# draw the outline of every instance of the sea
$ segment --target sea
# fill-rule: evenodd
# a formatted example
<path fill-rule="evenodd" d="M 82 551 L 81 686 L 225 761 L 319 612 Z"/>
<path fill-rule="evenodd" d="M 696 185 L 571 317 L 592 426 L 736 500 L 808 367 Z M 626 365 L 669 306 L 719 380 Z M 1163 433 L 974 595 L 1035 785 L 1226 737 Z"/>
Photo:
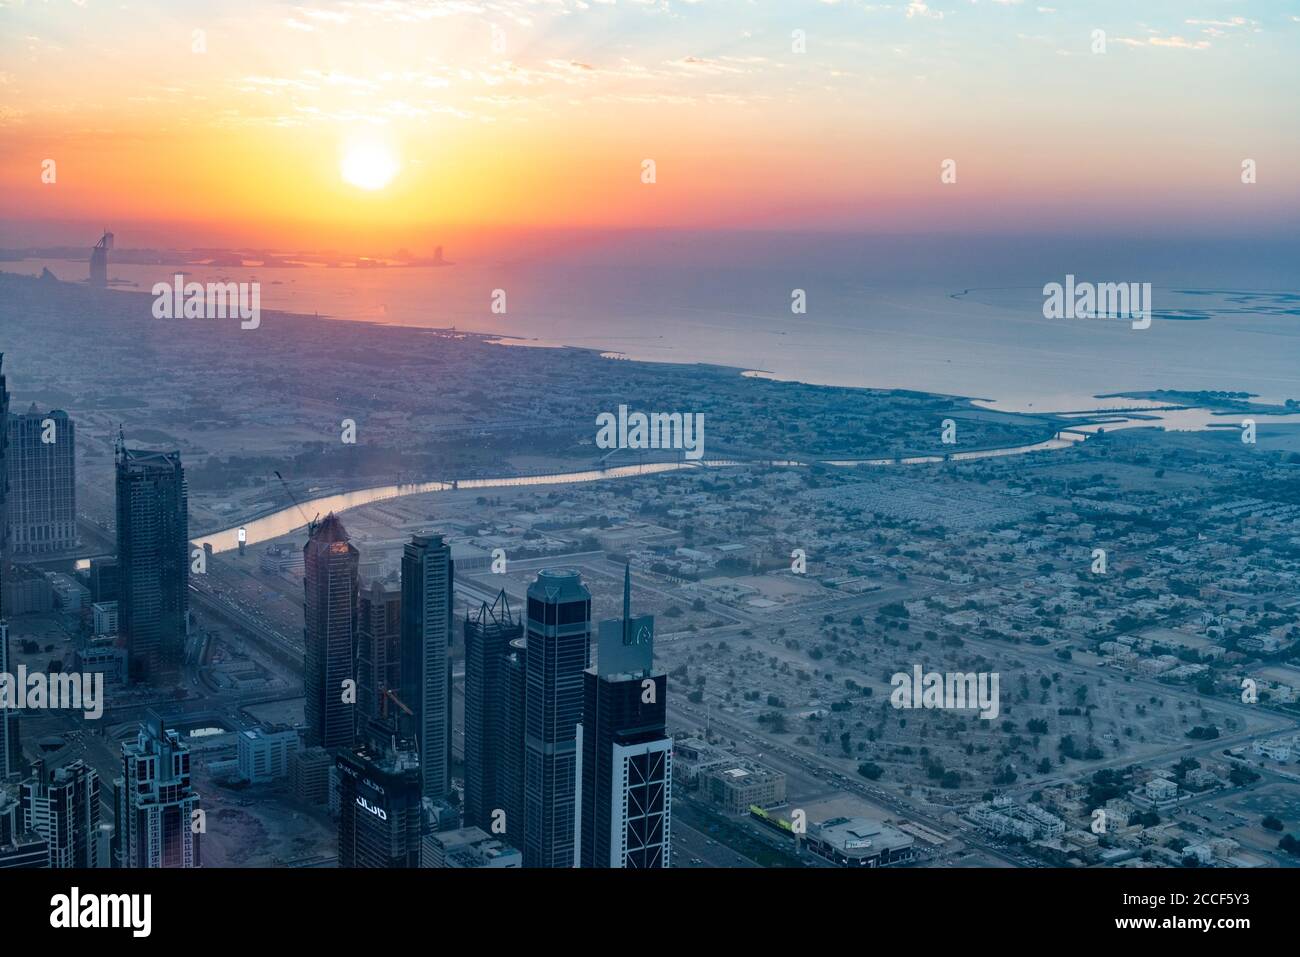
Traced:
<path fill-rule="evenodd" d="M 262 309 L 321 315 L 321 319 L 442 328 L 486 334 L 514 347 L 590 347 L 614 358 L 736 367 L 753 375 L 827 385 L 918 390 L 969 397 L 1006 411 L 1067 412 L 1139 406 L 1115 393 L 1162 389 L 1248 392 L 1271 404 L 1300 398 L 1300 270 L 1291 245 L 1270 246 L 1265 256 L 1253 256 L 1229 244 L 1184 246 L 1155 241 L 1116 247 L 1003 241 L 947 243 L 813 240 L 662 241 L 640 236 L 616 249 L 571 245 L 550 255 L 471 259 L 440 267 L 358 267 L 311 264 L 286 269 L 247 259 L 244 266 L 111 264 L 113 288 L 145 292 L 182 270 L 189 282 L 260 282 Z M 1151 282 L 1153 322 L 1144 330 L 1123 319 L 1045 319 L 1044 285 L 1064 282 L 1069 274 L 1080 282 Z M 30 259 L 0 264 L 5 271 L 85 280 L 86 261 Z"/>

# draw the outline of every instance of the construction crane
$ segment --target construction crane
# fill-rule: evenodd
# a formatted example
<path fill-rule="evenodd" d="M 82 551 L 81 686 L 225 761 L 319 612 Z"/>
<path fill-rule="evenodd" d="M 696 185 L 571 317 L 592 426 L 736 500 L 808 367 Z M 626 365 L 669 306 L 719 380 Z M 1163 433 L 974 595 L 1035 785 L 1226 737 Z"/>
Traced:
<path fill-rule="evenodd" d="M 315 529 L 316 521 L 319 517 L 319 512 L 314 518 L 308 519 L 305 510 L 300 503 L 287 482 L 278 470 L 274 470 L 274 474 L 281 484 L 293 505 L 298 509 L 304 520 L 310 534 Z"/>
<path fill-rule="evenodd" d="M 397 695 L 392 689 L 385 688 L 381 697 L 382 707 L 381 719 L 387 724 L 388 718 L 388 702 L 391 701 L 409 717 L 415 719 L 415 713 Z M 393 752 L 397 752 L 397 739 L 401 730 L 399 721 L 395 721 L 391 727 L 391 741 L 390 746 Z M 412 721 L 412 736 L 417 755 L 419 752 L 419 728 Z"/>
<path fill-rule="evenodd" d="M 383 717 L 387 718 L 387 710 L 386 703 L 390 700 L 395 704 L 408 716 L 414 717 L 414 712 L 406 705 L 401 700 L 392 689 L 384 689 L 383 697 L 385 702 Z"/>

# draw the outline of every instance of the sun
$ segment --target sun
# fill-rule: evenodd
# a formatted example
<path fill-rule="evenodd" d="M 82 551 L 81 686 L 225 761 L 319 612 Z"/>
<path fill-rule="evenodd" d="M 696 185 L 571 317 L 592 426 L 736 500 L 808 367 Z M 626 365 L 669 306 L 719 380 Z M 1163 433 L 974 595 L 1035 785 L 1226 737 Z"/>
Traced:
<path fill-rule="evenodd" d="M 340 173 L 343 180 L 351 185 L 370 191 L 381 189 L 389 184 L 399 171 L 400 163 L 395 151 L 383 142 L 372 140 L 354 140 L 344 147 L 340 163 Z"/>

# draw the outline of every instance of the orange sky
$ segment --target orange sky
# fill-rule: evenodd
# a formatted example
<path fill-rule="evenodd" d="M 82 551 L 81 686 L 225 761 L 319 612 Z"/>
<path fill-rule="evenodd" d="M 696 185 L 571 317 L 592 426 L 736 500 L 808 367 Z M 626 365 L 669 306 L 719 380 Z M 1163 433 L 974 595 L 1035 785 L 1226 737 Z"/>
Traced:
<path fill-rule="evenodd" d="M 1294 229 L 1300 207 L 1300 155 L 1295 124 L 1277 121 L 1300 113 L 1293 71 L 1300 25 L 1268 3 L 1232 5 L 1252 16 L 1195 15 L 1194 3 L 1153 3 L 1147 21 L 1134 22 L 1129 4 L 1113 4 L 1104 55 L 1090 52 L 1092 19 L 1027 4 L 826 4 L 791 13 L 730 3 L 460 2 L 433 6 L 406 0 L 289 5 L 224 2 L 199 15 L 156 0 L 114 3 L 55 1 L 0 10 L 0 183 L 7 240 L 26 222 L 174 222 L 263 245 L 413 243 L 426 252 L 431 234 L 512 228 L 671 227 L 886 230 L 1143 228 Z M 346 143 L 384 141 L 399 166 L 391 184 L 370 192 L 343 181 L 339 166 Z M 1259 183 L 1244 189 L 1238 171 L 1246 156 L 1260 164 Z M 957 184 L 940 183 L 940 163 L 957 159 Z M 656 183 L 641 183 L 641 162 L 656 161 Z M 46 158 L 57 162 L 55 184 L 40 180 Z M 803 53 L 791 49 L 795 29 L 807 35 Z"/>

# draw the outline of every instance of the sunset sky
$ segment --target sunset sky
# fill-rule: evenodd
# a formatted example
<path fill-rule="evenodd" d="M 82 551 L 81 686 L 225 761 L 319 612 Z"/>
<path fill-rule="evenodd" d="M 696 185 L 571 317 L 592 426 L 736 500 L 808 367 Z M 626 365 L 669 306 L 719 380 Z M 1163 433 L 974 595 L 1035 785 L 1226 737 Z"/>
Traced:
<path fill-rule="evenodd" d="M 147 224 L 149 240 L 299 246 L 383 244 L 427 251 L 440 237 L 537 228 L 754 228 L 783 230 L 1178 233 L 1294 235 L 1300 216 L 1300 3 L 1198 0 L 1069 2 L 1065 0 L 933 0 L 752 3 L 739 0 L 362 0 L 305 4 L 259 0 L 0 0 L 0 245 L 70 240 L 86 224 Z M 340 167 L 346 157 L 383 181 L 370 190 L 346 181 Z M 957 184 L 939 182 L 944 159 L 957 160 Z M 1258 163 L 1258 183 L 1241 184 L 1241 162 Z M 640 182 L 645 158 L 656 161 L 656 184 Z M 56 161 L 56 183 L 41 183 L 45 159 Z M 1106 33 L 1106 53 L 1092 53 L 1096 29 Z M 796 29 L 806 36 L 806 53 L 791 49 Z"/>

